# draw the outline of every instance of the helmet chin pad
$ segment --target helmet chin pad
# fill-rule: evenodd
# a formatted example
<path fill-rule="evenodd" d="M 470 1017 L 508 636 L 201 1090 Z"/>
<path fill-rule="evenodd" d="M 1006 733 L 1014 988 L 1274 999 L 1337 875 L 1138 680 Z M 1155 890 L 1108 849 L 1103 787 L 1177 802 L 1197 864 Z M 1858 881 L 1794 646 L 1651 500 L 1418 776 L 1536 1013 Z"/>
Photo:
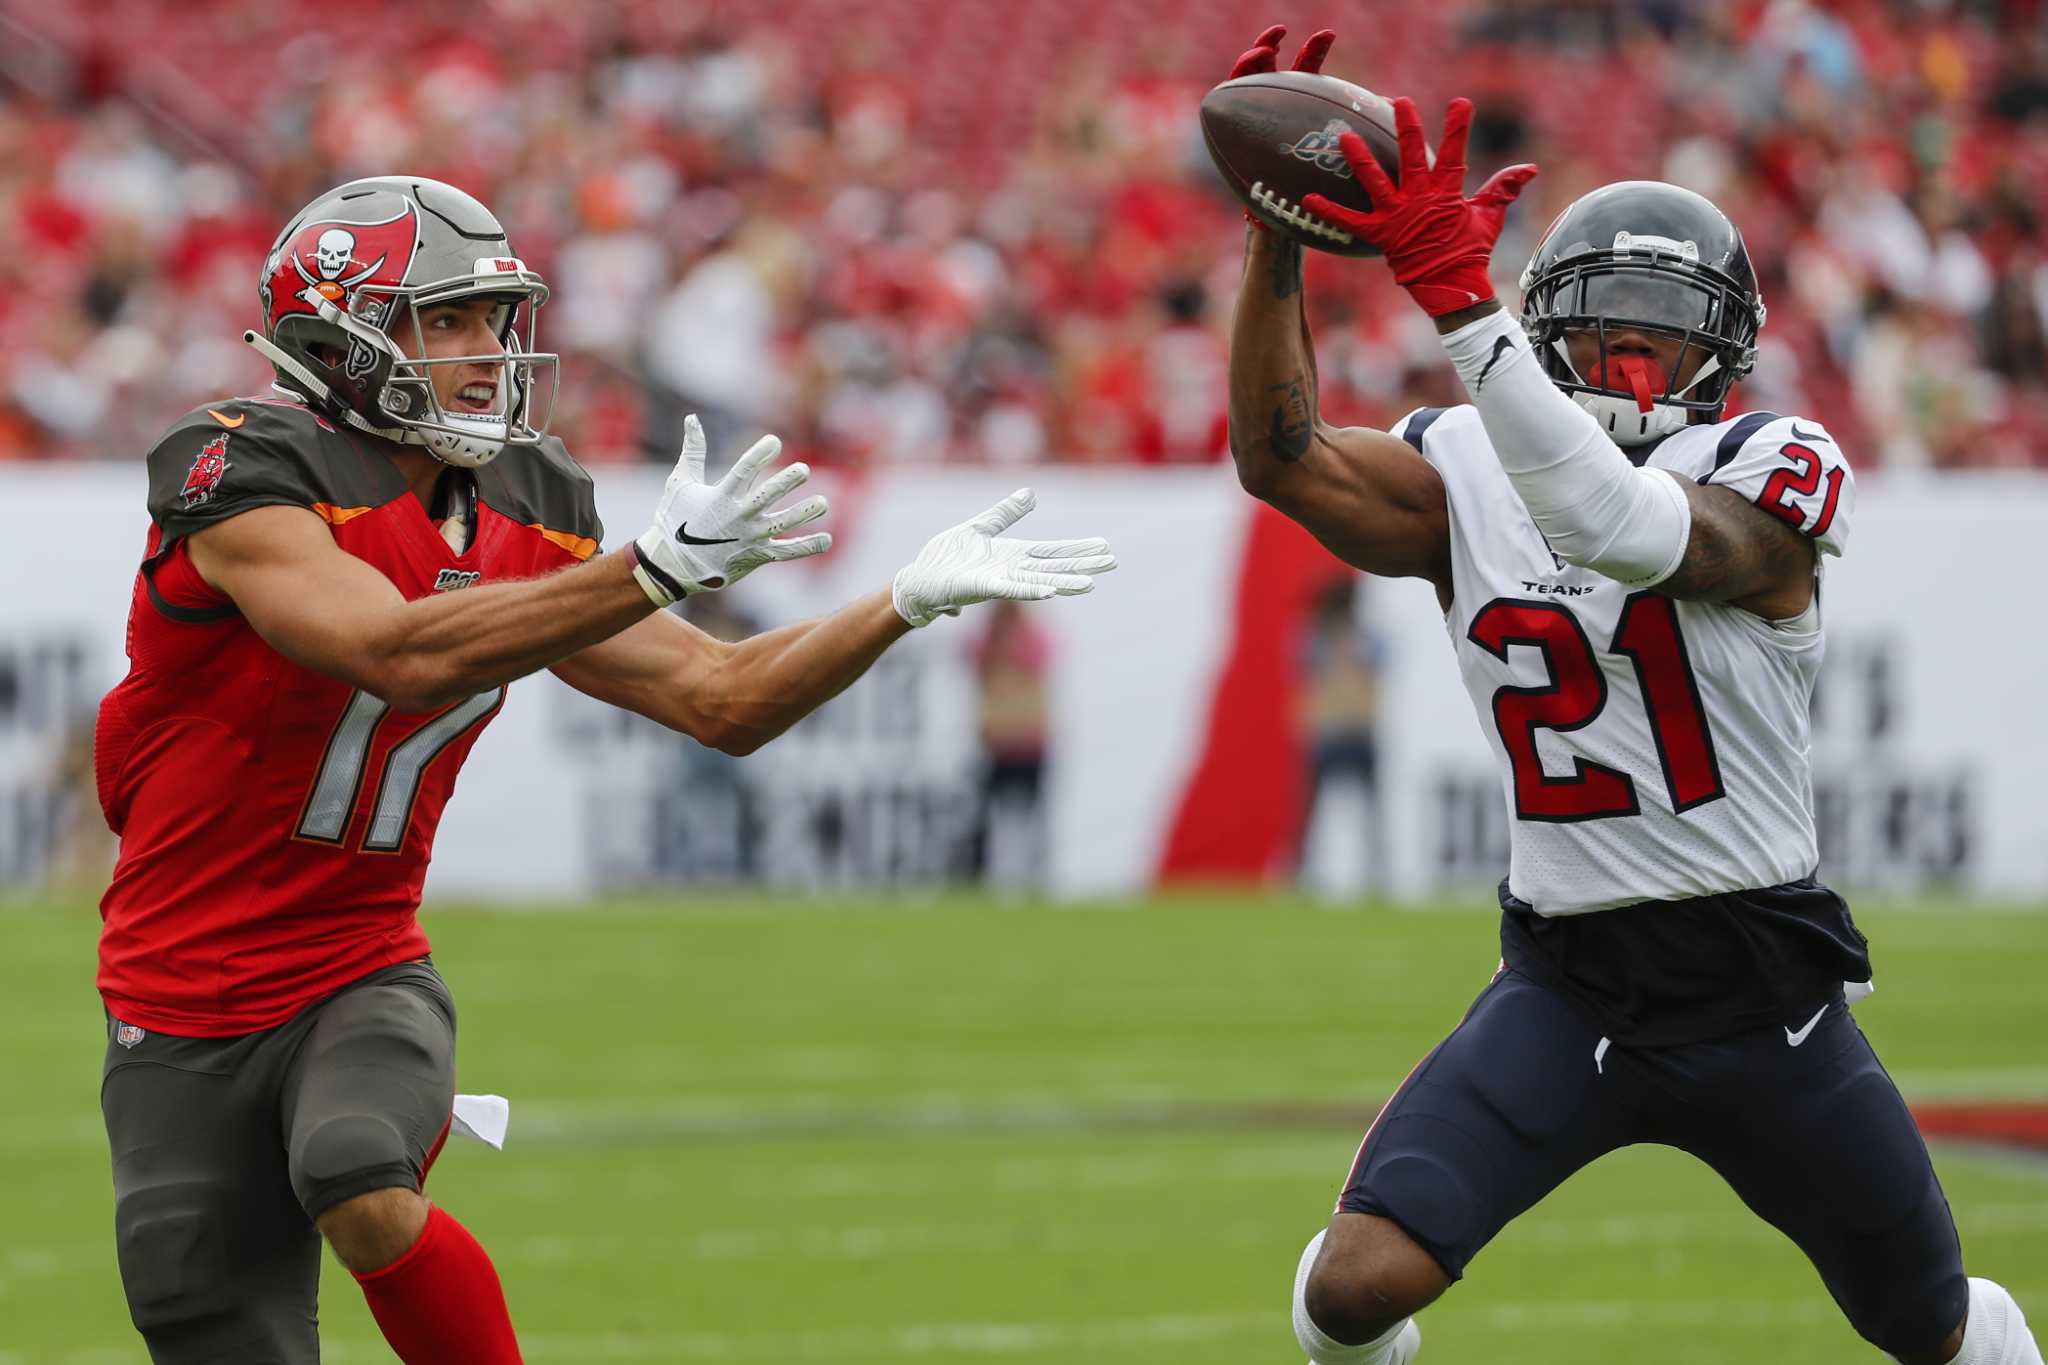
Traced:
<path fill-rule="evenodd" d="M 1658 400 L 1678 399 L 1721 367 L 1717 359 L 1709 355 L 1688 383 L 1673 392 L 1670 379 L 1655 357 L 1607 352 L 1582 381 L 1605 392 L 1571 390 L 1568 395 L 1592 416 L 1615 443 L 1625 447 L 1640 445 L 1673 434 L 1690 424 L 1692 411 L 1677 404 Z M 1569 372 L 1576 373 L 1562 340 L 1551 343 L 1555 354 Z"/>
<path fill-rule="evenodd" d="M 473 415 L 447 413 L 442 420 L 448 426 L 459 430 L 434 429 L 418 430 L 409 433 L 437 459 L 452 466 L 475 469 L 490 463 L 507 445 L 507 421 L 501 416 Z"/>
<path fill-rule="evenodd" d="M 1691 414 L 1686 408 L 1664 403 L 1641 404 L 1638 398 L 1580 391 L 1569 395 L 1584 409 L 1592 415 L 1606 434 L 1619 446 L 1628 447 L 1644 444 L 1679 431 L 1689 425 Z"/>

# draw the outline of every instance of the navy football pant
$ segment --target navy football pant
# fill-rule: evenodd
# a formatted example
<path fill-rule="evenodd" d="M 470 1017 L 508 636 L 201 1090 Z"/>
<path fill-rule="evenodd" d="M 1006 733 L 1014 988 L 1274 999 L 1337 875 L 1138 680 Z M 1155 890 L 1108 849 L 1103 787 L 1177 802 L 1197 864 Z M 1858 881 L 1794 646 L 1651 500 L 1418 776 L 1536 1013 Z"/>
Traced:
<path fill-rule="evenodd" d="M 1339 1210 L 1385 1216 L 1398 1224 L 1455 1279 L 1501 1228 L 1586 1164 L 1621 1146 L 1653 1142 L 1691 1153 L 1713 1168 L 1755 1213 L 1787 1235 L 1809 1257 L 1849 1321 L 1866 1340 L 1896 1354 L 1931 1350 L 1964 1318 L 1968 1293 L 1954 1224 L 1915 1122 L 1839 995 L 1806 1032 L 1806 1018 L 1705 1042 L 1639 1050 L 1605 1043 L 1598 1022 L 1577 1004 L 1512 970 L 1503 970 L 1480 995 L 1461 1024 L 1410 1075 L 1368 1132 L 1339 1202 Z"/>

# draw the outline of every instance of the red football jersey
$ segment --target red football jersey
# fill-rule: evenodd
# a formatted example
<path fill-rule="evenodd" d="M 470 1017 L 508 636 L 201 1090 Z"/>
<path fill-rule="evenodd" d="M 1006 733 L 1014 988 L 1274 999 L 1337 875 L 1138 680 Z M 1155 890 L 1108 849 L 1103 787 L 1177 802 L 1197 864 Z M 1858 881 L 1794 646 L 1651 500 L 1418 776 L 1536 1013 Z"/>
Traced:
<path fill-rule="evenodd" d="M 478 583 L 534 577 L 590 557 L 601 537 L 588 476 L 552 438 L 537 450 L 512 450 L 475 474 L 475 522 L 467 551 L 455 554 L 387 456 L 373 443 L 294 404 L 240 398 L 193 411 L 149 455 L 151 531 L 130 607 L 127 676 L 101 703 L 94 756 L 101 803 L 121 849 L 102 907 L 99 988 L 116 1018 L 174 1035 L 227 1036 L 269 1028 L 358 977 L 429 950 L 415 915 L 438 821 L 470 746 L 504 701 L 502 686 L 428 714 L 397 713 L 376 697 L 293 663 L 271 648 L 193 568 L 183 538 L 209 524 L 267 504 L 303 506 L 324 518 L 339 547 L 378 568 L 409 600 Z"/>

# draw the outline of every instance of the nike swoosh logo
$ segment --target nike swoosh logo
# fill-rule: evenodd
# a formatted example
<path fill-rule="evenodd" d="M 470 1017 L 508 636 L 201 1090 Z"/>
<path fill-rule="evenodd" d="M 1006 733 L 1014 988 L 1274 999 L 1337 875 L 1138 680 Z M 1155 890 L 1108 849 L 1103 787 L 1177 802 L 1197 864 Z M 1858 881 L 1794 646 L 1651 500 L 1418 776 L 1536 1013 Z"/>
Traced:
<path fill-rule="evenodd" d="M 686 527 L 679 527 L 676 533 L 676 539 L 681 543 L 690 545 L 703 546 L 736 543 L 738 538 L 710 539 L 696 537 L 690 534 Z"/>
<path fill-rule="evenodd" d="M 1504 353 L 1512 349 L 1512 339 L 1506 335 L 1497 338 L 1491 355 L 1479 374 L 1474 384 L 1475 392 L 1482 389 L 1486 378 Z"/>
<path fill-rule="evenodd" d="M 1831 439 L 1823 432 L 1805 432 L 1801 430 L 1795 421 L 1791 426 L 1791 434 L 1798 440 L 1811 442 L 1815 441 L 1832 444 Z"/>
<path fill-rule="evenodd" d="M 1794 1048 L 1801 1046 L 1827 1012 L 1828 1006 L 1824 1005 L 1806 1024 L 1795 1033 L 1791 1028 L 1785 1028 L 1788 1045 Z"/>
<path fill-rule="evenodd" d="M 208 415 L 212 417 L 222 426 L 231 429 L 239 428 L 246 420 L 246 414 L 239 414 L 231 417 L 211 408 L 207 409 Z"/>

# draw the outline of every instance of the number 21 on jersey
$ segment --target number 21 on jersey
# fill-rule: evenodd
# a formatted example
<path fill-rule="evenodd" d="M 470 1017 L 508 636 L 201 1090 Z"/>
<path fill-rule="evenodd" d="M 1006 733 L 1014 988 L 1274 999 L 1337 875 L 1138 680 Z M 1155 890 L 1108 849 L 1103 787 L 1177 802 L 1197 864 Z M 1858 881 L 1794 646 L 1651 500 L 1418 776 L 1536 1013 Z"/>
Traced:
<path fill-rule="evenodd" d="M 1575 756 L 1572 774 L 1555 778 L 1544 771 L 1535 736 L 1540 728 L 1566 733 L 1591 725 L 1609 703 L 1607 680 L 1579 618 L 1560 603 L 1500 597 L 1489 603 L 1474 616 L 1467 636 L 1481 648 L 1506 663 L 1513 645 L 1541 650 L 1550 681 L 1535 687 L 1502 686 L 1493 696 L 1492 713 L 1513 770 L 1516 816 L 1524 820 L 1558 823 L 1615 818 L 1641 813 L 1633 779 L 1627 773 Z M 1636 671 L 1673 812 L 1684 812 L 1725 795 L 1703 705 L 1671 598 L 1644 590 L 1626 598 L 1611 643 L 1611 651 L 1629 659 Z"/>

